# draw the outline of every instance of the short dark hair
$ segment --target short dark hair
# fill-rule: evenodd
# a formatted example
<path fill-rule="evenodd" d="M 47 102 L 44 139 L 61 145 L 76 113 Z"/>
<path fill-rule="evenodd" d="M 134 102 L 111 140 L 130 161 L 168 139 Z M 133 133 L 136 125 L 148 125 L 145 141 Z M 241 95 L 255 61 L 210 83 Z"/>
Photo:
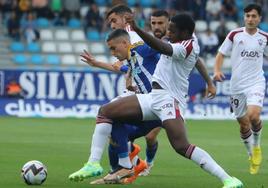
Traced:
<path fill-rule="evenodd" d="M 121 4 L 119 5 L 117 5 L 111 8 L 108 12 L 106 16 L 106 19 L 112 14 L 114 13 L 117 14 L 132 13 L 132 11 L 128 6 Z"/>
<path fill-rule="evenodd" d="M 247 13 L 251 11 L 252 10 L 256 10 L 261 17 L 262 13 L 262 9 L 260 5 L 255 3 L 250 3 L 252 4 L 248 4 L 244 9 L 244 13 Z"/>
<path fill-rule="evenodd" d="M 169 15 L 167 11 L 165 10 L 157 10 L 155 11 L 150 15 L 156 17 L 164 16 L 168 18 L 169 18 Z"/>
<path fill-rule="evenodd" d="M 121 37 L 123 36 L 128 38 L 130 42 L 130 38 L 129 35 L 127 31 L 123 29 L 117 29 L 109 33 L 106 39 L 106 42 L 108 42 L 116 38 Z"/>
<path fill-rule="evenodd" d="M 195 27 L 195 23 L 193 19 L 189 14 L 185 13 L 180 13 L 182 14 L 175 15 L 175 16 L 171 18 L 171 22 L 173 22 L 176 26 L 176 28 L 182 31 L 188 31 L 190 35 L 192 35 L 194 31 Z"/>

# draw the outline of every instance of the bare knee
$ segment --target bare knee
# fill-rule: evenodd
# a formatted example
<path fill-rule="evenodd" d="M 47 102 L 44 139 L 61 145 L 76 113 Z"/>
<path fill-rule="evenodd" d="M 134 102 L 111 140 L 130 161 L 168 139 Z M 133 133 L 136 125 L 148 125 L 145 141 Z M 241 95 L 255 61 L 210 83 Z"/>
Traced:
<path fill-rule="evenodd" d="M 237 122 L 238 121 L 240 126 L 240 130 L 243 132 L 248 131 L 249 128 L 250 130 L 250 126 L 251 124 L 248 117 L 246 116 L 242 118 L 237 118 Z"/>
<path fill-rule="evenodd" d="M 251 124 L 255 125 L 259 123 L 260 121 L 260 114 L 256 112 L 252 113 L 248 115 L 249 117 L 249 121 L 250 119 Z"/>

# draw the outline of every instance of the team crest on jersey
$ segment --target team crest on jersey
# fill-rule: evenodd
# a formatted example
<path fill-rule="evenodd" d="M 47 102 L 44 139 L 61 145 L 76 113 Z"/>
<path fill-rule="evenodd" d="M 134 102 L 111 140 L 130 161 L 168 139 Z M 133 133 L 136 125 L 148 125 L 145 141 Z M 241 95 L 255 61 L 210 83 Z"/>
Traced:
<path fill-rule="evenodd" d="M 258 39 L 258 42 L 261 47 L 263 44 L 263 40 L 262 39 Z"/>

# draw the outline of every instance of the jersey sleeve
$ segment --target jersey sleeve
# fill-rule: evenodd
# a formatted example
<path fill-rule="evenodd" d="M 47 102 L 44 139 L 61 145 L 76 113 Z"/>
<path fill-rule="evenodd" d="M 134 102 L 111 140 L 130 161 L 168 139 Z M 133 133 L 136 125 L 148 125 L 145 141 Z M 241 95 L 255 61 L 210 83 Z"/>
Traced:
<path fill-rule="evenodd" d="M 232 48 L 233 44 L 233 41 L 229 38 L 232 36 L 229 36 L 233 33 L 230 32 L 227 36 L 224 41 L 220 47 L 218 51 L 224 55 L 230 55 L 231 53 Z"/>
<path fill-rule="evenodd" d="M 184 45 L 183 47 L 183 45 L 179 43 L 175 43 L 175 44 L 170 43 L 172 47 L 173 51 L 172 56 L 174 59 L 182 60 L 186 58 L 187 54 L 187 50 L 186 49 Z"/>
<path fill-rule="evenodd" d="M 130 35 L 130 40 L 131 44 L 132 44 L 140 42 L 144 42 L 143 41 L 139 35 L 135 32 L 133 31 L 128 31 L 129 37 Z"/>
<path fill-rule="evenodd" d="M 148 57 L 152 57 L 152 56 L 160 54 L 155 50 L 151 48 L 151 47 L 144 43 L 140 45 L 137 45 L 137 46 L 133 48 L 138 54 L 144 58 Z"/>

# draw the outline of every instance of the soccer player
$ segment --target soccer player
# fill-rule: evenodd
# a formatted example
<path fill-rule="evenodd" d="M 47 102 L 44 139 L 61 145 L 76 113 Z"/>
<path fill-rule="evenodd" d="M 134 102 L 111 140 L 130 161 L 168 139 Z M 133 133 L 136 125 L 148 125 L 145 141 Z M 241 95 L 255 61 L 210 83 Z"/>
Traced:
<path fill-rule="evenodd" d="M 245 26 L 234 30 L 229 33 L 220 48 L 216 58 L 216 63 L 214 69 L 214 80 L 222 82 L 225 77 L 221 69 L 223 62 L 225 56 L 231 54 L 232 70 L 230 89 L 231 89 L 231 94 L 230 101 L 232 109 L 240 126 L 240 136 L 247 150 L 249 158 L 250 166 L 249 170 L 252 175 L 258 173 L 262 158 L 260 143 L 262 127 L 262 122 L 260 118 L 265 94 L 265 80 L 264 73 L 262 68 L 263 64 L 263 55 L 268 56 L 268 34 L 258 28 L 259 22 L 260 24 L 262 10 L 260 6 L 256 4 L 249 4 L 244 9 L 244 18 Z"/>
<path fill-rule="evenodd" d="M 102 126 L 96 126 L 92 140 L 91 151 L 89 159 L 85 166 L 76 172 L 70 175 L 69 178 L 72 180 L 82 180 L 89 177 L 100 175 L 103 170 L 99 163 L 106 143 L 109 136 L 111 132 L 111 126 L 106 124 Z M 122 5 L 115 7 L 108 13 L 108 18 L 111 28 L 115 29 L 118 27 L 127 29 L 130 36 L 130 43 L 133 44 L 133 38 L 141 40 L 139 36 L 134 32 L 130 30 L 130 28 L 123 18 L 123 15 L 132 11 L 129 8 Z M 200 62 L 200 72 L 208 84 L 208 90 L 211 96 L 215 96 L 215 88 L 212 83 L 207 74 L 206 70 Z M 93 62 L 94 58 L 88 54 L 84 54 L 84 57 L 89 64 L 97 65 L 99 62 Z M 115 67 L 113 67 L 109 65 L 111 71 Z M 151 67 L 153 64 L 150 60 Z"/>
<path fill-rule="evenodd" d="M 127 22 L 131 25 L 132 29 L 136 31 L 147 44 L 162 54 L 153 75 L 152 90 L 149 94 L 138 94 L 125 97 L 102 106 L 99 111 L 98 117 L 103 117 L 102 124 L 111 125 L 112 122 L 126 123 L 134 121 L 151 120 L 160 119 L 166 131 L 169 140 L 172 146 L 177 153 L 191 160 L 202 167 L 203 169 L 219 178 L 223 183 L 225 188 L 238 188 L 243 186 L 242 182 L 236 178 L 230 176 L 213 160 L 209 154 L 200 148 L 189 143 L 186 134 L 184 123 L 183 114 L 186 104 L 186 100 L 188 89 L 188 78 L 198 58 L 199 46 L 192 37 L 195 25 L 193 20 L 188 14 L 182 14 L 174 16 L 171 20 L 168 31 L 169 43 L 167 43 L 155 38 L 137 27 L 132 14 L 126 16 Z"/>

